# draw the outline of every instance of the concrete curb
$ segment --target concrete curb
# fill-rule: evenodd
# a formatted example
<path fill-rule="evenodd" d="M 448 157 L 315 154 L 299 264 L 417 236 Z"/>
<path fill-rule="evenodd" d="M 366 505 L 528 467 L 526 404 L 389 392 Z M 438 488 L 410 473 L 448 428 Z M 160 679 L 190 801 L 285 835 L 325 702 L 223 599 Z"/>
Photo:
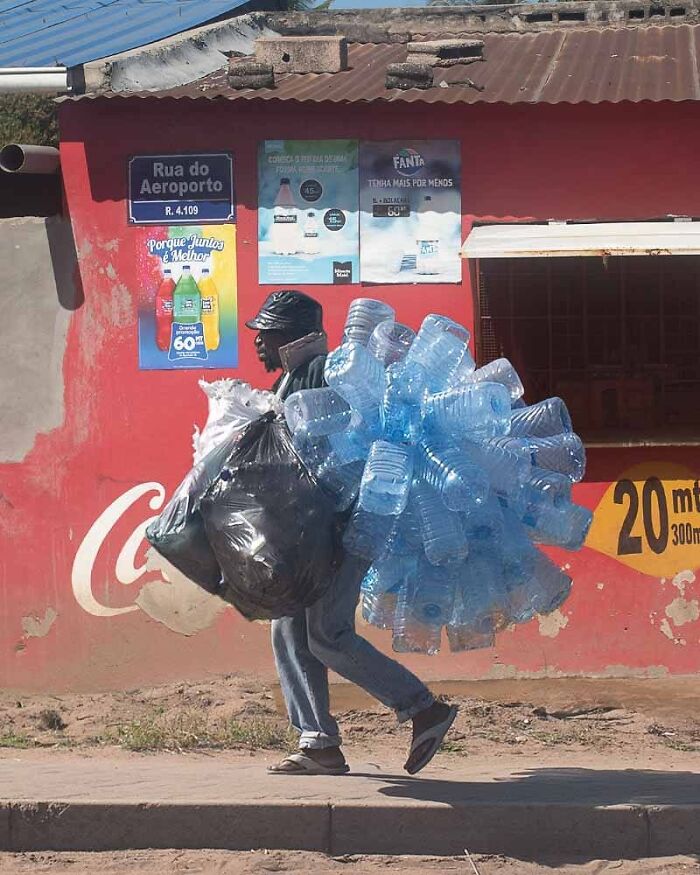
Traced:
<path fill-rule="evenodd" d="M 473 853 L 500 854 L 528 860 L 555 855 L 573 858 L 626 859 L 700 852 L 700 805 L 622 805 L 608 806 L 552 803 L 454 804 L 437 803 L 389 804 L 302 802 L 190 803 L 32 802 L 0 802 L 0 851 L 97 851 L 156 848 L 252 850 L 262 848 L 319 851 L 334 854 L 462 854 L 466 847 Z"/>

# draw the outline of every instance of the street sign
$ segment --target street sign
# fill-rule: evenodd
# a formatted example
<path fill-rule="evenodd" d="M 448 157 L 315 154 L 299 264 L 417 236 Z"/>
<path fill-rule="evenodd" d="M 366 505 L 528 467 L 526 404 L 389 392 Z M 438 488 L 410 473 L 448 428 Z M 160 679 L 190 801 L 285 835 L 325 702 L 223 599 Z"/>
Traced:
<path fill-rule="evenodd" d="M 128 219 L 131 224 L 193 224 L 235 222 L 235 203 L 233 181 L 233 159 L 230 153 L 204 153 L 200 154 L 143 155 L 130 157 L 128 177 L 129 186 Z"/>

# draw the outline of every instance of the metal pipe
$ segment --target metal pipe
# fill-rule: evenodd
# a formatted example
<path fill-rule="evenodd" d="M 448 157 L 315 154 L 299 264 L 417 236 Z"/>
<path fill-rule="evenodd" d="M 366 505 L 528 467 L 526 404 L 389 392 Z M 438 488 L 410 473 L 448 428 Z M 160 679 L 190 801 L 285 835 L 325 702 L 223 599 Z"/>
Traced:
<path fill-rule="evenodd" d="M 67 67 L 25 67 L 23 68 L 0 68 L 0 94 L 7 93 L 58 93 L 70 91 Z"/>
<path fill-rule="evenodd" d="M 45 174 L 52 174 L 58 171 L 60 160 L 58 149 L 52 147 L 21 144 L 7 144 L 0 151 L 0 170 L 10 173 Z"/>

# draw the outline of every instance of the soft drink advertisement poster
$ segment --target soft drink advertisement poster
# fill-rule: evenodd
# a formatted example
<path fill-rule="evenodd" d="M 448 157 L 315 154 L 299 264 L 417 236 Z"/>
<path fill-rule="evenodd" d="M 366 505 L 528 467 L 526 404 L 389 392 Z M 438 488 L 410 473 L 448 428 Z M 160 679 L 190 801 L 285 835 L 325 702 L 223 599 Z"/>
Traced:
<path fill-rule="evenodd" d="M 142 229 L 137 243 L 139 284 L 141 291 L 138 317 L 139 368 L 164 370 L 177 369 L 231 368 L 238 365 L 236 258 L 236 225 L 204 226 L 154 226 Z"/>
<path fill-rule="evenodd" d="M 461 283 L 461 194 L 460 189 L 461 167 L 460 143 L 452 140 L 416 140 L 408 141 L 362 142 L 360 149 L 360 193 L 361 281 L 371 283 Z"/>
<path fill-rule="evenodd" d="M 348 284 L 359 282 L 358 195 L 358 142 L 353 140 L 268 140 L 261 144 L 259 154 L 259 280 L 261 284 L 291 285 L 296 284 Z"/>

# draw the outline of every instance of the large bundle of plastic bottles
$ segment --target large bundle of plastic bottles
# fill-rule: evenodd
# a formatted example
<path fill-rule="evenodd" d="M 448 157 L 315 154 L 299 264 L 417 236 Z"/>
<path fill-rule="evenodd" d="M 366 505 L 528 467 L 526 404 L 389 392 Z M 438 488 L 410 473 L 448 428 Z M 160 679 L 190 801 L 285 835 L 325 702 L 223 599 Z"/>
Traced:
<path fill-rule="evenodd" d="M 589 510 L 571 501 L 571 486 L 584 476 L 585 454 L 563 401 L 555 397 L 525 406 L 521 379 L 506 358 L 477 369 L 469 348 L 468 329 L 441 315 L 427 315 L 418 332 L 395 321 L 394 310 L 381 301 L 357 298 L 350 306 L 341 345 L 329 354 L 325 368 L 327 387 L 294 393 L 285 401 L 285 414 L 298 453 L 334 498 L 337 511 L 352 511 L 343 537 L 346 550 L 367 559 L 369 569 L 362 583 L 362 614 L 371 624 L 392 630 L 395 651 L 434 653 L 439 650 L 444 626 L 452 651 L 492 646 L 496 631 L 555 610 L 568 596 L 572 580 L 536 546 L 544 543 L 575 551 L 582 546 L 593 518 Z"/>

